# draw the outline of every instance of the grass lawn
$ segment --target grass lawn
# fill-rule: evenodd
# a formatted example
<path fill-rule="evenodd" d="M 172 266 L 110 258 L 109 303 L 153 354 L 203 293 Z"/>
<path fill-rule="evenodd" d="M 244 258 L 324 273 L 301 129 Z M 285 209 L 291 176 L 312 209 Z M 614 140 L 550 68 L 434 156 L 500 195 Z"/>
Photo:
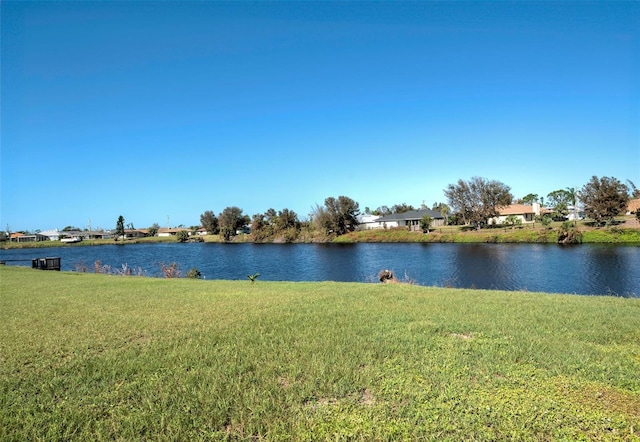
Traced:
<path fill-rule="evenodd" d="M 640 299 L 436 288 L 397 284 L 249 282 L 143 278 L 42 271 L 0 265 L 0 441 L 211 440 L 640 440 Z"/>

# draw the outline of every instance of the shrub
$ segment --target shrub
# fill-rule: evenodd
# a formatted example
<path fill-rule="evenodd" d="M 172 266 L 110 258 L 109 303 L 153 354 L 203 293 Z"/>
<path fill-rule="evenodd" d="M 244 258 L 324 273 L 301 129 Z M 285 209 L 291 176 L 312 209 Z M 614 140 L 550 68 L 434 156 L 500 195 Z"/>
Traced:
<path fill-rule="evenodd" d="M 566 221 L 558 228 L 558 242 L 564 244 L 577 244 L 582 243 L 582 239 L 583 235 L 581 231 L 570 222 Z"/>
<path fill-rule="evenodd" d="M 390 283 L 397 282 L 393 271 L 384 269 L 386 270 L 381 270 L 378 275 L 378 278 L 380 282 L 385 283 Z"/>
<path fill-rule="evenodd" d="M 197 268 L 193 267 L 195 268 L 191 268 L 187 274 L 187 278 L 194 279 L 201 279 L 202 276 L 200 271 Z"/>
<path fill-rule="evenodd" d="M 171 262 L 173 263 L 167 265 L 167 264 L 163 263 L 159 266 L 161 266 L 161 272 L 165 278 L 177 278 L 181 277 L 181 272 L 178 265 L 174 262 Z"/>
<path fill-rule="evenodd" d="M 189 237 L 189 234 L 187 230 L 179 230 L 176 235 L 177 241 L 182 243 L 188 241 Z"/>
<path fill-rule="evenodd" d="M 259 273 L 256 273 L 252 275 L 247 275 L 252 284 L 255 283 L 255 282 L 260 275 Z"/>

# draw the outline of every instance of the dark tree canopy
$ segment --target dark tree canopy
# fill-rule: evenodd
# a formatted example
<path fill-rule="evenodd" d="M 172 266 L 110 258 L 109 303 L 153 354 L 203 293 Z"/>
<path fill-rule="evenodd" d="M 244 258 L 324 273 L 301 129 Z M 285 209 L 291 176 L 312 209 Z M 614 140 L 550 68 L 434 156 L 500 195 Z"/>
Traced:
<path fill-rule="evenodd" d="M 268 237 L 272 235 L 272 231 L 271 226 L 264 214 L 254 214 L 252 218 L 251 225 L 251 233 L 253 237 L 254 241 L 261 242 L 268 238 Z"/>
<path fill-rule="evenodd" d="M 187 242 L 189 239 L 189 234 L 187 230 L 181 230 L 177 232 L 176 238 L 177 242 L 182 242 L 180 243 Z"/>
<path fill-rule="evenodd" d="M 356 229 L 358 225 L 357 217 L 359 214 L 359 204 L 350 198 L 345 196 L 340 196 L 337 198 L 331 197 L 325 198 L 324 207 L 317 206 L 314 217 L 320 228 L 329 234 L 341 235 Z"/>
<path fill-rule="evenodd" d="M 146 229 L 148 230 L 148 235 L 154 237 L 152 236 L 156 236 L 160 227 L 159 224 L 155 223 Z"/>
<path fill-rule="evenodd" d="M 593 176 L 589 182 L 580 190 L 580 198 L 583 203 L 586 216 L 599 223 L 613 220 L 614 217 L 625 211 L 629 200 L 629 191 L 628 187 L 617 179 L 612 177 L 604 177 L 600 178 Z"/>
<path fill-rule="evenodd" d="M 415 208 L 411 205 L 409 205 L 405 203 L 400 203 L 402 204 L 396 204 L 391 207 L 391 212 L 397 214 L 403 213 L 415 210 Z"/>
<path fill-rule="evenodd" d="M 538 194 L 536 194 L 530 193 L 522 198 L 522 200 L 523 204 L 530 205 L 539 201 L 539 197 Z"/>
<path fill-rule="evenodd" d="M 115 238 L 116 242 L 119 237 L 123 237 L 124 239 L 125 231 L 125 226 L 124 228 L 125 221 L 124 216 L 120 215 L 117 220 L 115 231 Z"/>
<path fill-rule="evenodd" d="M 219 226 L 221 234 L 223 235 L 225 240 L 228 240 L 235 235 L 237 230 L 242 228 L 250 222 L 249 216 L 243 215 L 242 209 L 235 206 L 225 208 L 219 216 Z"/>
<path fill-rule="evenodd" d="M 567 215 L 569 211 L 568 209 L 569 205 L 573 204 L 573 197 L 569 191 L 564 189 L 559 189 L 549 193 L 547 196 L 548 205 L 558 214 L 563 216 Z"/>
<path fill-rule="evenodd" d="M 219 222 L 213 211 L 208 210 L 201 214 L 200 218 L 200 222 L 202 226 L 207 232 L 209 234 L 217 234 L 219 231 Z"/>
<path fill-rule="evenodd" d="M 392 214 L 391 210 L 388 206 L 384 205 L 380 206 L 370 213 L 374 214 L 372 215 L 380 216 L 384 216 Z"/>
<path fill-rule="evenodd" d="M 284 235 L 287 240 L 294 240 L 301 228 L 301 224 L 296 213 L 286 208 L 278 212 L 271 208 L 263 214 L 254 214 L 251 223 L 251 232 L 254 240 L 260 242 L 274 236 Z"/>
<path fill-rule="evenodd" d="M 500 209 L 511 204 L 513 197 L 510 191 L 510 187 L 498 181 L 485 179 L 480 177 L 473 177 L 467 182 L 461 179 L 455 184 L 449 184 L 444 192 L 450 206 L 456 212 L 461 214 L 466 223 L 470 223 L 478 225 L 488 221 L 488 219 L 498 216 Z"/>
<path fill-rule="evenodd" d="M 278 212 L 276 223 L 276 229 L 279 231 L 285 230 L 289 228 L 300 228 L 300 223 L 297 214 L 293 211 L 286 208 Z"/>
<path fill-rule="evenodd" d="M 424 234 L 425 233 L 429 233 L 429 230 L 433 221 L 433 219 L 430 215 L 426 214 L 420 219 L 419 225 L 420 223 L 420 227 Z"/>

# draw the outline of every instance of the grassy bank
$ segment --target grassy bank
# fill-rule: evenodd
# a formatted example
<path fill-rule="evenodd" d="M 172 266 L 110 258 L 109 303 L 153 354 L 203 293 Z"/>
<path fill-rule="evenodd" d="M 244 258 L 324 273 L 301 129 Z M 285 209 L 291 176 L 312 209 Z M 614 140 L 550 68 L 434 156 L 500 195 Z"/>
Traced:
<path fill-rule="evenodd" d="M 0 440 L 6 440 L 469 440 L 640 440 L 640 300 L 630 299 L 447 289 L 402 285 L 342 283 L 290 283 L 234 281 L 171 280 L 53 272 L 0 266 Z"/>
<path fill-rule="evenodd" d="M 563 223 L 555 222 L 547 229 L 539 224 L 514 227 L 487 228 L 476 231 L 463 226 L 447 226 L 434 228 L 427 235 L 421 232 L 409 231 L 405 228 L 399 228 L 355 231 L 335 238 L 333 242 L 344 243 L 367 242 L 398 242 L 413 243 L 420 242 L 443 243 L 449 242 L 454 243 L 557 243 L 559 230 Z M 582 234 L 582 243 L 605 243 L 640 244 L 640 229 L 631 227 L 593 227 L 582 221 L 578 223 L 578 229 Z M 23 243 L 9 242 L 0 243 L 1 249 L 52 247 L 76 247 L 100 245 L 151 243 L 165 242 L 176 243 L 176 237 L 147 237 L 115 242 L 113 239 L 103 240 L 85 240 L 79 243 L 65 244 L 58 241 L 28 242 Z M 294 242 L 305 243 L 331 241 L 327 238 L 305 232 Z M 226 241 L 219 235 L 206 235 L 197 238 L 199 241 L 221 243 Z M 251 234 L 241 234 L 234 237 L 232 241 L 236 243 L 253 242 Z M 281 238 L 267 238 L 261 242 L 283 242 Z"/>
<path fill-rule="evenodd" d="M 335 242 L 348 243 L 361 242 L 436 243 L 558 243 L 558 228 L 534 228 L 530 227 L 520 228 L 487 228 L 479 230 L 463 230 L 459 227 L 444 227 L 434 229 L 428 234 L 408 230 L 404 228 L 356 231 L 336 238 Z M 640 229 L 614 227 L 608 228 L 591 228 L 583 226 L 579 228 L 582 234 L 582 243 L 602 243 L 635 244 L 640 243 Z"/>

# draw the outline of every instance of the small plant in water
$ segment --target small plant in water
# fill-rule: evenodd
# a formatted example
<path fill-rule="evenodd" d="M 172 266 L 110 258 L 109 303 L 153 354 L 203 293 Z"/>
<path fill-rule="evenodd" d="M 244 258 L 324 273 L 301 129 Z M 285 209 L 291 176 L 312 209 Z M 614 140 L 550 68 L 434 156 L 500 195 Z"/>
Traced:
<path fill-rule="evenodd" d="M 255 273 L 252 275 L 247 275 L 247 276 L 253 285 L 255 282 L 260 275 L 259 273 Z"/>

